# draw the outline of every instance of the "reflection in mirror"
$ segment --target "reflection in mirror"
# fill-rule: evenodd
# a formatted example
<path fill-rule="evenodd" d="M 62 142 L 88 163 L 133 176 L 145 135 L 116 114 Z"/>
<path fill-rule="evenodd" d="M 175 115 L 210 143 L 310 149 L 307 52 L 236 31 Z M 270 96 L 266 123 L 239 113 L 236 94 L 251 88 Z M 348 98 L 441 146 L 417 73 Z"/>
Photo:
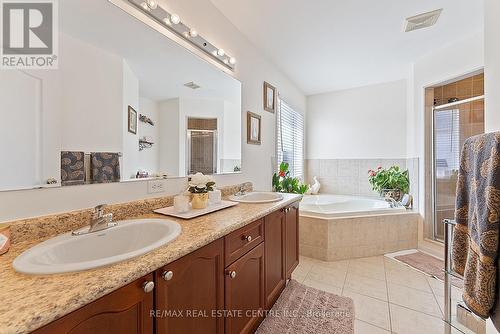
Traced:
<path fill-rule="evenodd" d="M 97 0 L 67 0 L 59 2 L 59 68 L 55 70 L 0 70 L 0 107 L 3 123 L 7 125 L 0 134 L 0 151 L 5 158 L 0 175 L 0 191 L 43 186 L 53 182 L 55 186 L 122 181 L 147 177 L 184 176 L 197 172 L 208 174 L 237 172 L 241 167 L 241 83 L 190 52 L 107 1 Z"/>

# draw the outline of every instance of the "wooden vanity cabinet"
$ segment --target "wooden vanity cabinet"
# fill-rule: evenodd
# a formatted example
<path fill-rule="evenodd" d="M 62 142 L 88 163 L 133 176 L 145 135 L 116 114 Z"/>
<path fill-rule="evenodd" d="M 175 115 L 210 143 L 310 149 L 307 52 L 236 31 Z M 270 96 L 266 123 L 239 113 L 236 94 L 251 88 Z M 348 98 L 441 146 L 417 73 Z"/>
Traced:
<path fill-rule="evenodd" d="M 265 302 L 264 290 L 265 286 L 264 275 L 264 243 L 257 246 L 230 265 L 226 267 L 225 276 L 226 334 L 240 334 L 253 333 L 260 323 L 264 318 Z"/>
<path fill-rule="evenodd" d="M 153 274 L 149 274 L 81 308 L 33 332 L 37 334 L 64 334 L 68 333 L 75 334 L 106 333 L 115 334 L 151 334 L 153 331 L 153 323 L 154 319 L 150 316 L 150 312 L 153 308 L 153 291 L 145 292 L 145 284 L 149 283 L 149 288 L 153 280 Z"/>
<path fill-rule="evenodd" d="M 253 333 L 264 318 L 264 312 L 272 307 L 285 287 L 287 280 L 299 262 L 298 239 L 299 206 L 297 202 L 243 227 L 155 271 L 35 331 L 36 334 L 70 333 L 75 334 L 113 333 L 122 334 L 179 334 L 183 333 L 196 334 L 242 334 Z"/>
<path fill-rule="evenodd" d="M 284 209 L 285 215 L 286 226 L 285 230 L 286 234 L 285 251 L 285 256 L 286 278 L 290 279 L 292 273 L 295 269 L 299 263 L 299 202 L 296 202 Z"/>
<path fill-rule="evenodd" d="M 286 259 L 285 255 L 286 249 L 286 221 L 285 208 L 272 213 L 265 217 L 265 222 L 264 227 L 266 241 L 265 244 L 265 285 L 266 309 L 270 309 L 281 293 L 286 283 Z"/>
<path fill-rule="evenodd" d="M 181 333 L 198 334 L 224 334 L 224 319 L 221 312 L 224 308 L 224 249 L 223 240 L 220 239 L 163 267 L 155 272 L 156 286 L 155 290 L 156 306 L 159 315 L 156 319 L 156 334 L 176 334 Z"/>

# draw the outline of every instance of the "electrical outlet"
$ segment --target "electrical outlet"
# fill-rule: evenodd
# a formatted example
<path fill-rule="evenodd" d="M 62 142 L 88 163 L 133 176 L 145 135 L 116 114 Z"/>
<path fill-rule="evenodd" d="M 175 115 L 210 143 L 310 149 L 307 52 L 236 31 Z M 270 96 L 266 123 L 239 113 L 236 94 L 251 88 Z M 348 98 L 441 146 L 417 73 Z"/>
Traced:
<path fill-rule="evenodd" d="M 164 184 L 165 183 L 161 180 L 155 180 L 151 181 L 148 181 L 148 193 L 160 193 L 165 191 Z"/>

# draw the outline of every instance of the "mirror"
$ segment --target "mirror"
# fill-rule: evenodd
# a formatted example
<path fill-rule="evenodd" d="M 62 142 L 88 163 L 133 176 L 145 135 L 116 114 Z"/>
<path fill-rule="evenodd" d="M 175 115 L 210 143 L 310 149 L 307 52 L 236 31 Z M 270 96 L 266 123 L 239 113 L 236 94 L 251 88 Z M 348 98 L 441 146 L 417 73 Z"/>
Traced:
<path fill-rule="evenodd" d="M 59 2 L 59 43 L 58 70 L 0 70 L 0 107 L 4 128 L 0 133 L 0 151 L 4 162 L 0 176 L 0 191 L 45 186 L 53 181 L 53 186 L 125 181 L 154 177 L 171 177 L 184 176 L 197 172 L 208 174 L 233 173 L 241 170 L 241 83 L 230 76 L 107 1 L 101 0 L 65 0 Z"/>

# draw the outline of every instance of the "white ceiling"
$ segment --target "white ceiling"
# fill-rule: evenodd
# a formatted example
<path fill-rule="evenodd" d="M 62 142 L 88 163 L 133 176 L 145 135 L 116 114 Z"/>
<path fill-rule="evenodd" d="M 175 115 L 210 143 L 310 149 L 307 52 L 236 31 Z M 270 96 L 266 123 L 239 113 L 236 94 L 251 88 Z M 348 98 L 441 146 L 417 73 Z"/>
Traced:
<path fill-rule="evenodd" d="M 322 92 L 349 88 L 405 78 L 409 71 L 409 66 L 413 61 L 439 47 L 480 31 L 483 27 L 483 0 L 283 0 L 210 0 L 214 5 L 252 42 L 262 51 L 293 81 L 308 95 Z M 430 28 L 409 33 L 403 33 L 404 21 L 408 17 L 440 8 L 445 8 L 437 24 Z"/>
<path fill-rule="evenodd" d="M 207 98 L 222 99 L 240 104 L 241 86 L 240 82 L 215 67 L 131 16 L 109 2 L 104 0 L 65 0 L 59 2 L 60 22 L 61 31 L 85 42 L 119 56 L 125 60 L 139 79 L 140 95 L 157 101 L 178 97 Z M 183 85 L 192 81 L 201 86 L 201 89 L 193 90 Z"/>

